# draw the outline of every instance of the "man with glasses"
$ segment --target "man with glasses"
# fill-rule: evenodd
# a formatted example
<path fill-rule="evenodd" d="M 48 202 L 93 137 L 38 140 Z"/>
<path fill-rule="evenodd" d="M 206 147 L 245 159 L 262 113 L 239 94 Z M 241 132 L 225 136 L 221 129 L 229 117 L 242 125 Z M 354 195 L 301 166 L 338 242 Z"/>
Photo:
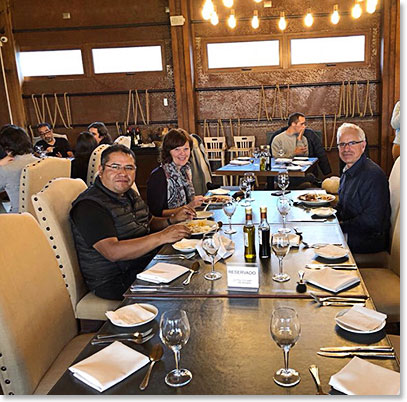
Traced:
<path fill-rule="evenodd" d="M 131 187 L 135 180 L 136 170 L 134 153 L 128 148 L 122 145 L 116 144 L 109 147 L 102 152 L 98 175 L 93 186 L 84 191 L 74 202 L 70 215 L 72 229 L 80 267 L 88 288 L 98 296 L 106 299 L 121 300 L 123 294 L 136 278 L 136 274 L 142 271 L 154 256 L 158 247 L 164 244 L 178 241 L 185 237 L 189 237 L 191 233 L 186 225 L 177 223 L 193 218 L 196 214 L 194 210 L 185 206 L 174 216 L 162 218 L 151 216 L 147 206 L 141 198 Z"/>
<path fill-rule="evenodd" d="M 40 123 L 37 127 L 38 134 L 42 139 L 35 144 L 36 147 L 42 147 L 42 148 L 48 156 L 65 157 L 73 157 L 73 153 L 71 150 L 69 143 L 65 138 L 59 137 L 55 137 L 51 125 L 48 123 Z"/>
<path fill-rule="evenodd" d="M 366 138 L 363 130 L 355 124 L 345 123 L 338 128 L 337 135 L 337 144 L 340 158 L 346 164 L 340 179 L 338 210 L 338 217 L 343 231 L 348 237 L 347 241 L 352 253 L 371 253 L 386 250 L 388 246 L 390 223 L 390 197 L 387 177 L 382 169 L 365 155 Z"/>

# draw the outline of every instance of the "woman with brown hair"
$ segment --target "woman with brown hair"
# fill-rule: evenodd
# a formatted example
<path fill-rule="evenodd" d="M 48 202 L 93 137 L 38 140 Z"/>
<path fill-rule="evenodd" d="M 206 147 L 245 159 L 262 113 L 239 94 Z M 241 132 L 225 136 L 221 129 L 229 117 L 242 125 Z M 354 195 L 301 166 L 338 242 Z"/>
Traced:
<path fill-rule="evenodd" d="M 203 196 L 195 196 L 194 186 L 193 188 L 191 167 L 189 162 L 191 154 L 192 144 L 192 138 L 184 129 L 171 129 L 164 137 L 161 150 L 161 165 L 152 171 L 147 184 L 147 202 L 151 213 L 155 216 L 170 216 L 176 213 L 182 208 L 186 208 L 193 209 L 202 204 Z"/>

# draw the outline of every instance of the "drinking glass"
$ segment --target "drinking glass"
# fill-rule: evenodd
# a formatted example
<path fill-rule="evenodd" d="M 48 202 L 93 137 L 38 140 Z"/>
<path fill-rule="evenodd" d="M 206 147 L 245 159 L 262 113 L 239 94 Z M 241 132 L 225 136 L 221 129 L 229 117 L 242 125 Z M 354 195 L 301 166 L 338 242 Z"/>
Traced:
<path fill-rule="evenodd" d="M 254 187 L 255 181 L 255 174 L 252 172 L 247 172 L 243 174 L 245 179 L 248 184 L 247 191 L 248 198 L 247 196 L 246 201 L 251 202 L 255 201 L 251 198 L 251 192 Z"/>
<path fill-rule="evenodd" d="M 258 159 L 259 155 L 259 151 L 260 152 L 258 147 L 256 147 L 253 149 L 253 153 L 252 154 L 255 159 Z"/>
<path fill-rule="evenodd" d="M 220 247 L 220 243 L 219 234 L 216 232 L 212 232 L 204 235 L 202 242 L 202 247 L 211 258 L 212 260 L 212 271 L 204 275 L 204 278 L 211 281 L 219 279 L 223 276 L 221 273 L 214 270 L 215 258 L 218 251 Z"/>
<path fill-rule="evenodd" d="M 283 154 L 285 154 L 284 149 L 283 147 L 280 147 L 277 152 L 280 159 L 281 158 L 285 155 Z"/>
<path fill-rule="evenodd" d="M 38 154 L 40 158 L 44 158 L 46 155 L 46 151 L 45 151 L 43 146 L 41 145 L 35 145 L 34 147 L 34 151 Z"/>
<path fill-rule="evenodd" d="M 291 229 L 286 227 L 286 219 L 288 214 L 291 209 L 293 202 L 292 200 L 283 196 L 280 196 L 277 201 L 277 208 L 283 220 L 283 228 L 279 229 L 280 232 L 280 229 L 283 233 L 287 233 L 291 232 Z"/>
<path fill-rule="evenodd" d="M 284 282 L 290 280 L 290 276 L 286 273 L 283 272 L 283 261 L 284 257 L 288 254 L 290 247 L 290 243 L 289 238 L 287 234 L 279 230 L 277 234 L 272 234 L 271 245 L 272 249 L 279 261 L 279 266 L 278 273 L 274 274 L 272 277 L 273 280 L 279 282 Z"/>
<path fill-rule="evenodd" d="M 226 215 L 227 215 L 229 222 L 229 229 L 225 230 L 224 231 L 225 234 L 232 234 L 236 233 L 236 230 L 232 229 L 231 223 L 231 219 L 236 209 L 237 203 L 236 201 L 232 196 L 229 201 L 225 202 L 223 205 L 223 210 Z"/>
<path fill-rule="evenodd" d="M 190 335 L 190 326 L 186 312 L 183 310 L 170 310 L 163 313 L 160 320 L 160 337 L 163 343 L 168 347 L 174 351 L 176 368 L 167 374 L 165 378 L 165 383 L 172 387 L 179 387 L 187 384 L 192 380 L 192 375 L 190 371 L 186 369 L 179 368 L 180 354 L 180 349 L 188 342 Z"/>
<path fill-rule="evenodd" d="M 245 207 L 250 206 L 250 203 L 248 202 L 246 198 L 247 196 L 247 189 L 249 185 L 246 179 L 246 178 L 242 177 L 244 178 L 240 178 L 239 182 L 239 186 L 240 190 L 244 193 L 244 202 L 240 204 L 241 206 Z"/>
<path fill-rule="evenodd" d="M 281 173 L 280 171 L 277 177 L 277 183 L 280 189 L 282 190 L 284 196 L 285 194 L 285 190 L 288 188 L 289 184 L 289 176 L 287 171 L 282 171 Z"/>
<path fill-rule="evenodd" d="M 299 383 L 301 378 L 298 372 L 293 369 L 289 368 L 289 352 L 291 347 L 293 347 L 299 338 L 301 330 L 300 324 L 297 313 L 294 309 L 287 307 L 279 307 L 273 311 L 270 324 L 271 336 L 278 346 L 283 349 L 284 355 L 284 367 L 276 371 L 273 378 L 278 385 L 285 387 L 290 387 Z"/>

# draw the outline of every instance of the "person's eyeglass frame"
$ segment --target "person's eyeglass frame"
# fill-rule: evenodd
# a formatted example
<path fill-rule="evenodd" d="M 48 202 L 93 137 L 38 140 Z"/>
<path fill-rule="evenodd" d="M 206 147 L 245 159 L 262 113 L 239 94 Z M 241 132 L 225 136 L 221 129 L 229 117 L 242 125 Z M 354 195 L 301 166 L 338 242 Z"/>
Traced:
<path fill-rule="evenodd" d="M 43 132 L 39 132 L 39 135 L 42 136 L 46 135 L 47 134 L 51 133 L 52 130 L 48 129 L 48 130 Z"/>
<path fill-rule="evenodd" d="M 341 149 L 345 149 L 346 147 L 347 146 L 352 147 L 358 144 L 365 142 L 365 140 L 361 140 L 359 141 L 351 141 L 344 143 L 337 143 L 337 147 Z"/>
<path fill-rule="evenodd" d="M 132 173 L 136 171 L 137 167 L 134 165 L 129 165 L 121 166 L 123 165 L 112 163 L 114 164 L 108 164 L 106 163 L 102 166 L 107 167 L 108 167 L 114 171 L 119 172 L 123 170 L 128 173 Z"/>

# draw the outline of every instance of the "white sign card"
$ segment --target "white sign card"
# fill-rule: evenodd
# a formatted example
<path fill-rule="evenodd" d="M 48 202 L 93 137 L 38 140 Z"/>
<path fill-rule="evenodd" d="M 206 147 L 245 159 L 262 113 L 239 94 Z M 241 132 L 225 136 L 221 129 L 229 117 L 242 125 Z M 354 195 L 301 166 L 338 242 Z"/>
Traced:
<path fill-rule="evenodd" d="M 231 264 L 227 264 L 227 280 L 228 288 L 238 288 L 241 290 L 253 290 L 257 291 L 259 287 L 259 269 L 256 265 L 249 266 L 235 265 Z"/>

